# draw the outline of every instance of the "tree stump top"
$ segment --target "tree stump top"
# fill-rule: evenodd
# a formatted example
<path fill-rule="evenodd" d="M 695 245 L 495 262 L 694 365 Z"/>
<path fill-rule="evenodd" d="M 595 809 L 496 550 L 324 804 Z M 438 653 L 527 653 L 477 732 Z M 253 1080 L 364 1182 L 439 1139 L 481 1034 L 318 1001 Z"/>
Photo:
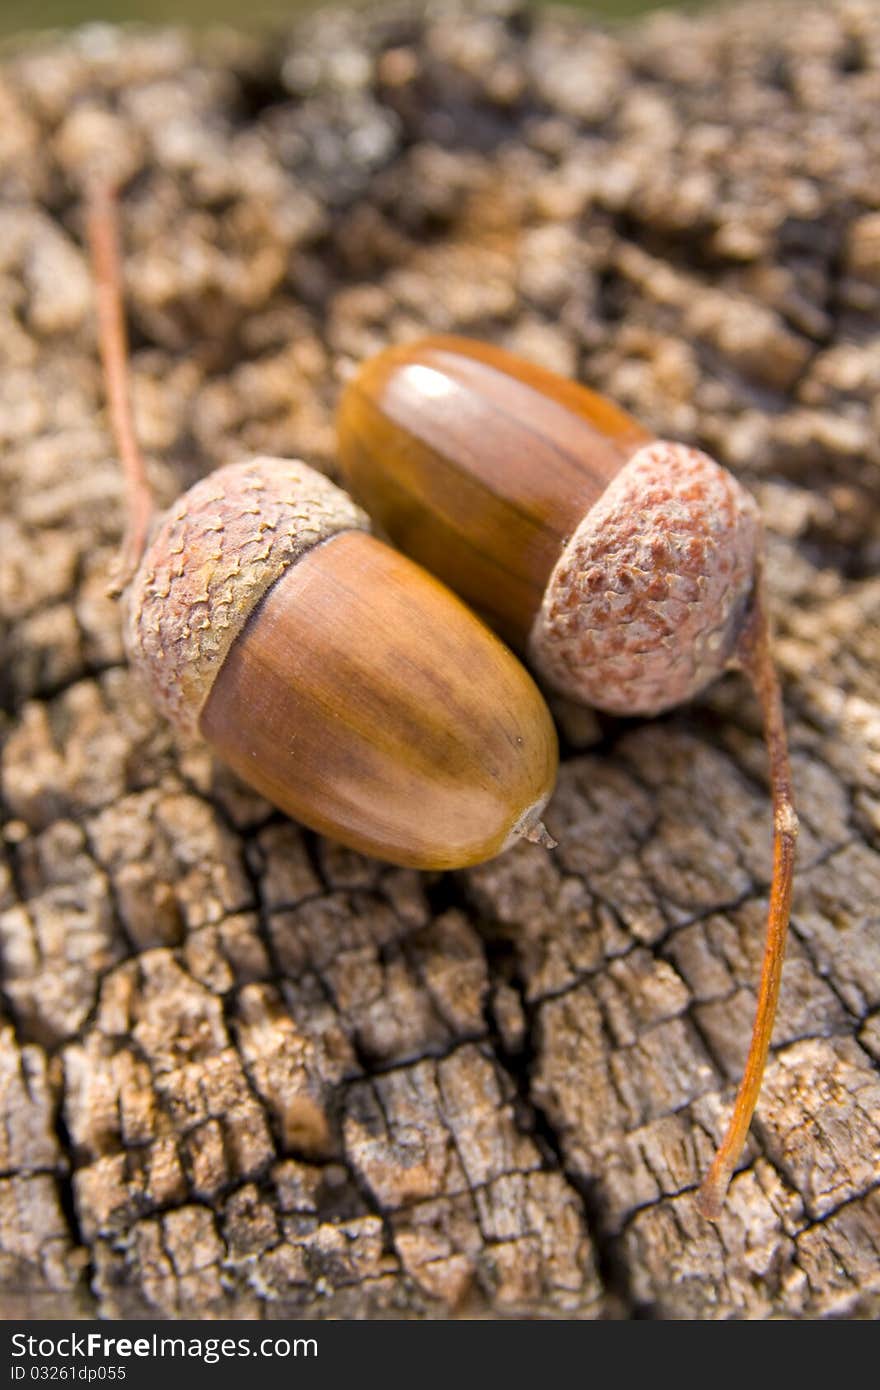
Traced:
<path fill-rule="evenodd" d="M 0 618 L 0 952 L 0 1295 L 4 1316 L 870 1317 L 880 1312 L 880 936 L 880 506 L 880 201 L 880 6 L 866 0 L 807 5 L 758 4 L 696 18 L 667 14 L 612 34 L 575 15 L 495 5 L 324 13 L 276 37 L 95 28 L 18 45 L 0 68 Z M 675 715 L 637 725 L 559 708 L 567 753 L 548 821 L 561 846 L 552 855 L 527 844 L 474 871 L 435 877 L 385 867 L 301 832 L 160 721 L 126 671 L 108 578 L 121 527 L 121 484 L 104 413 L 78 187 L 96 149 L 127 184 L 123 203 L 137 426 L 164 501 L 218 464 L 255 453 L 303 457 L 335 475 L 333 409 L 344 376 L 372 350 L 431 330 L 488 338 L 607 392 L 660 435 L 694 441 L 732 469 L 756 495 L 767 526 L 769 585 L 803 827 L 791 934 L 772 1056 L 745 1160 L 717 1228 L 698 1217 L 692 1198 L 728 1112 L 751 1027 L 770 862 L 770 809 L 757 709 L 733 676 Z"/>

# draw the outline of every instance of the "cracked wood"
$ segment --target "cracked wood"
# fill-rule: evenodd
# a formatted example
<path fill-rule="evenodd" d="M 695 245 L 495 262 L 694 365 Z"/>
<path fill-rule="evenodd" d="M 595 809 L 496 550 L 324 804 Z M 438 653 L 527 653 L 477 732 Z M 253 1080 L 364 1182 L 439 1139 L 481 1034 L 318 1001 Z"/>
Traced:
<path fill-rule="evenodd" d="M 876 1317 L 880 1309 L 880 962 L 876 917 L 880 890 L 880 621 L 877 398 L 880 374 L 876 95 L 880 10 L 873 0 L 736 7 L 700 18 L 666 14 L 610 36 L 577 16 L 433 6 L 430 16 L 319 15 L 277 41 L 144 30 L 23 42 L 0 69 L 0 497 L 0 816 L 0 1294 L 4 1315 L 249 1316 Z M 215 466 L 247 454 L 302 455 L 334 475 L 333 404 L 349 367 L 385 343 L 443 331 L 486 337 L 607 392 L 660 436 L 685 438 L 719 456 L 756 495 L 769 532 L 768 576 L 803 825 L 793 919 L 774 1048 L 745 1160 L 717 1229 L 699 1219 L 692 1198 L 726 1116 L 749 1034 L 769 868 L 770 812 L 757 712 L 732 677 L 691 707 L 654 722 L 621 724 L 557 706 L 568 751 L 548 820 L 561 845 L 552 857 L 529 845 L 454 878 L 389 869 L 298 830 L 157 719 L 122 662 L 117 608 L 105 595 L 120 528 L 121 481 L 104 426 L 89 279 L 75 192 L 96 149 L 109 150 L 123 179 L 137 424 L 163 501 Z"/>

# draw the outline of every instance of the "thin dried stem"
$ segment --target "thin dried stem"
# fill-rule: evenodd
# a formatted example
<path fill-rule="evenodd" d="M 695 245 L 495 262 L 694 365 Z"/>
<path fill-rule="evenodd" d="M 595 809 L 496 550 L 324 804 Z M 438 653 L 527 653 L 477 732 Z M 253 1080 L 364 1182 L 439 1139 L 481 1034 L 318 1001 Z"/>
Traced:
<path fill-rule="evenodd" d="M 89 186 L 86 198 L 87 227 L 95 283 L 100 351 L 112 428 L 126 483 L 127 525 L 111 589 L 114 594 L 120 593 L 132 578 L 143 554 L 155 508 L 155 499 L 147 477 L 145 463 L 135 435 L 129 388 L 128 348 L 123 305 L 122 270 L 119 240 L 118 200 L 115 188 L 105 180 L 93 179 Z"/>
<path fill-rule="evenodd" d="M 729 1183 L 744 1146 L 760 1090 L 775 1019 L 791 903 L 798 822 L 793 801 L 790 767 L 780 688 L 771 653 L 762 577 L 759 573 L 751 612 L 737 649 L 737 661 L 749 679 L 760 702 L 770 766 L 774 820 L 774 853 L 766 936 L 755 1019 L 749 1052 L 728 1128 L 696 1199 L 700 1213 L 709 1220 L 718 1220 Z"/>

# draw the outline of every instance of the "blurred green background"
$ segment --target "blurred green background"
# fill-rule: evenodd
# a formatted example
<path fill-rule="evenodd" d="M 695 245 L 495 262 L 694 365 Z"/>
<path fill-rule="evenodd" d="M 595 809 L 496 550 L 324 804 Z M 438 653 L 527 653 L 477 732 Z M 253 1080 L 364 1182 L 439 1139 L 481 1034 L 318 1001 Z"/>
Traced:
<path fill-rule="evenodd" d="M 0 33 L 8 35 L 20 32 L 106 20 L 137 20 L 153 23 L 180 22 L 207 24 L 227 22 L 251 27 L 281 23 L 308 8 L 318 8 L 321 0 L 35 0 L 0 0 Z M 648 10 L 672 7 L 676 0 L 568 0 L 579 8 L 604 20 L 623 19 Z M 701 0 L 678 0 L 678 8 L 696 8 Z"/>

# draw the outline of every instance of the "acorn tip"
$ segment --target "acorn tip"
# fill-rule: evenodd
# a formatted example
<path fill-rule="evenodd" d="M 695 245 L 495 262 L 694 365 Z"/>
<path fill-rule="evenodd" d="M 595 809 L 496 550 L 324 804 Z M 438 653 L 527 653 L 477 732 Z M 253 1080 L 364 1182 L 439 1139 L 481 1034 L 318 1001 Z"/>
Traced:
<path fill-rule="evenodd" d="M 537 844 L 548 850 L 556 849 L 558 842 L 549 833 L 542 821 L 539 820 L 523 828 L 521 832 L 522 838 L 531 843 Z"/>

